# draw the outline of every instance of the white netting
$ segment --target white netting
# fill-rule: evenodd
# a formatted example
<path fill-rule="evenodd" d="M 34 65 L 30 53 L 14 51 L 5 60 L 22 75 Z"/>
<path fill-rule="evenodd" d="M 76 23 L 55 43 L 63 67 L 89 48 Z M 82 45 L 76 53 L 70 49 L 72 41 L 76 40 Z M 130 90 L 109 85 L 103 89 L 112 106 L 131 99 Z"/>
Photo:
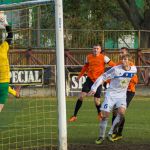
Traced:
<path fill-rule="evenodd" d="M 12 80 L 17 84 L 11 83 L 12 86 L 16 86 L 20 81 L 24 82 L 21 87 L 21 97 L 17 99 L 9 95 L 9 99 L 0 115 L 0 130 L 1 128 L 0 137 L 0 150 L 35 149 L 45 149 L 49 148 L 53 149 L 53 147 L 57 145 L 57 113 L 56 98 L 51 98 L 50 95 L 51 91 L 55 93 L 55 88 L 53 85 L 53 91 L 49 86 L 55 84 L 55 67 L 51 66 L 42 65 L 43 60 L 39 60 L 38 57 L 27 52 L 28 48 L 32 49 L 37 48 L 49 48 L 55 44 L 54 38 L 55 35 L 54 30 L 50 33 L 47 29 L 54 25 L 54 14 L 53 14 L 54 5 L 49 4 L 43 5 L 37 4 L 37 5 L 25 7 L 25 6 L 19 9 L 8 10 L 4 12 L 7 16 L 8 22 L 12 27 L 13 31 L 13 43 L 10 49 L 10 59 L 11 69 L 12 79 L 14 74 L 17 77 Z M 1 41 L 2 41 L 6 38 L 6 34 L 5 30 L 0 30 L 2 34 Z M 25 83 L 25 81 L 27 78 L 33 83 Z M 43 80 L 42 84 L 37 82 Z M 9 5 L 4 6 L 7 8 Z M 42 52 L 39 56 L 42 56 Z M 54 74 L 52 78 L 51 74 Z M 47 58 L 43 58 L 44 60 Z"/>

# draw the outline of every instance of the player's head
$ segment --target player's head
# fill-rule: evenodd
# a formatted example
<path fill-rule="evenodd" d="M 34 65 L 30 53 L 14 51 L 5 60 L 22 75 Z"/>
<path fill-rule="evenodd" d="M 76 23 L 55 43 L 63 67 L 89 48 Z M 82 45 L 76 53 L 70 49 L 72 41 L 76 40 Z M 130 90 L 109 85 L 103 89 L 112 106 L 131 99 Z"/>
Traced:
<path fill-rule="evenodd" d="M 93 55 L 95 55 L 96 56 L 100 54 L 102 50 L 101 45 L 99 44 L 97 44 L 93 46 L 93 51 L 92 49 Z"/>
<path fill-rule="evenodd" d="M 119 51 L 119 55 L 121 59 L 122 55 L 128 54 L 129 52 L 128 53 L 128 48 L 126 47 L 122 47 Z"/>
<path fill-rule="evenodd" d="M 129 54 L 127 53 L 128 54 L 123 54 L 121 58 L 122 58 L 122 62 L 123 66 L 130 66 L 130 62 L 131 58 Z"/>

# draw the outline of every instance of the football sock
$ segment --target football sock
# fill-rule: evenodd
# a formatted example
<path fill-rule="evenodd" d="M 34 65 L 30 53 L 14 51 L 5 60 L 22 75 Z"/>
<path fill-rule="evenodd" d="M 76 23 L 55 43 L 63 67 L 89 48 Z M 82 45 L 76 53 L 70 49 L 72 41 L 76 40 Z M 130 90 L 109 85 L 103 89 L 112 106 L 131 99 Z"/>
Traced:
<path fill-rule="evenodd" d="M 97 105 L 96 106 L 97 109 L 98 115 L 100 111 L 101 113 L 100 107 L 101 109 L 101 104 Z"/>
<path fill-rule="evenodd" d="M 112 119 L 112 125 L 114 121 L 116 117 L 117 116 L 113 114 Z"/>
<path fill-rule="evenodd" d="M 100 137 L 104 138 L 105 136 L 106 129 L 108 120 L 106 119 L 102 119 L 100 123 L 100 130 L 99 137 Z"/>
<path fill-rule="evenodd" d="M 74 116 L 77 116 L 77 114 L 79 110 L 82 105 L 82 102 L 79 98 L 76 103 L 75 109 L 74 112 Z"/>
<path fill-rule="evenodd" d="M 118 128 L 118 135 L 122 135 L 122 133 L 124 126 L 125 121 L 125 117 L 122 117 L 121 121 Z"/>
<path fill-rule="evenodd" d="M 113 134 L 113 132 L 116 133 L 116 129 L 118 128 L 120 121 L 121 115 L 119 114 L 118 113 L 114 121 L 113 122 L 112 127 L 111 125 L 111 129 L 110 129 L 108 134 Z"/>

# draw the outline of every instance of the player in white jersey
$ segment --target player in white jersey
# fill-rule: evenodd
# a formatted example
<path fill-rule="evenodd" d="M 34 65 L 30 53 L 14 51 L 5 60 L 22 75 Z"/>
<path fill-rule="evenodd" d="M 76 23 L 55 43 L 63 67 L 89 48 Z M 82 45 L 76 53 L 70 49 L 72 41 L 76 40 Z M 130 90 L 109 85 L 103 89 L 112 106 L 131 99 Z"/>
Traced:
<path fill-rule="evenodd" d="M 89 94 L 90 95 L 94 94 L 97 89 L 98 86 L 102 84 L 103 84 L 103 82 L 109 79 L 111 79 L 109 88 L 106 90 L 105 99 L 101 107 L 102 115 L 102 120 L 100 123 L 100 132 L 99 137 L 96 141 L 96 144 L 100 144 L 104 141 L 107 124 L 109 116 L 110 113 L 114 106 L 117 108 L 118 108 L 117 115 L 108 134 L 108 139 L 111 141 L 113 141 L 112 136 L 113 131 L 115 130 L 123 117 L 125 113 L 126 107 L 126 93 L 128 86 L 129 83 L 134 74 L 138 71 L 137 70 L 135 66 L 130 66 L 130 60 L 129 62 L 130 57 L 129 54 L 126 54 L 122 56 L 122 64 L 114 67 L 109 70 L 99 77 L 95 82 L 91 88 L 91 92 L 90 90 Z"/>

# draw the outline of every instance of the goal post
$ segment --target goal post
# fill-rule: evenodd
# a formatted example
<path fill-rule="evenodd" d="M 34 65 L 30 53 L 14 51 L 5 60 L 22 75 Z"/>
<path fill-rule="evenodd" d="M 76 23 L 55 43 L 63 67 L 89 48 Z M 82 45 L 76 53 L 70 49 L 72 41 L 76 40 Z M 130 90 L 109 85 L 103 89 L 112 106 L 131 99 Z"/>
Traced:
<path fill-rule="evenodd" d="M 59 130 L 58 133 L 59 146 L 59 150 L 67 150 L 67 131 L 66 112 L 66 105 L 65 86 L 65 75 L 64 56 L 64 46 L 63 27 L 63 5 L 62 0 L 54 0 L 56 1 L 50 0 L 35 0 L 31 1 L 21 2 L 17 3 L 7 4 L 0 5 L 0 10 L 3 11 L 10 11 L 14 10 L 21 9 L 34 6 L 49 4 L 52 2 L 54 2 L 55 6 L 55 26 L 56 34 L 55 32 L 56 38 L 56 68 L 57 86 L 57 95 L 58 107 L 57 105 L 58 113 L 58 126 Z"/>
<path fill-rule="evenodd" d="M 65 73 L 64 56 L 64 45 L 63 28 L 63 13 L 62 0 L 55 0 L 55 13 L 56 37 L 56 52 L 57 66 L 57 88 L 58 104 L 59 124 L 59 150 L 67 150 L 67 133 L 66 116 L 66 106 L 65 89 Z"/>

